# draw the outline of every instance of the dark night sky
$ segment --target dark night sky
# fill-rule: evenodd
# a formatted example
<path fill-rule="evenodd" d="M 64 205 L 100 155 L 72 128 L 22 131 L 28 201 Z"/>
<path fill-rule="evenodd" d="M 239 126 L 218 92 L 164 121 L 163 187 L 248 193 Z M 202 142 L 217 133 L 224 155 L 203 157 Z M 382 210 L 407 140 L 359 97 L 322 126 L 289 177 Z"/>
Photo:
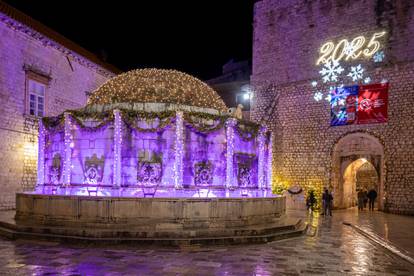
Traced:
<path fill-rule="evenodd" d="M 92 52 L 97 54 L 103 51 L 107 53 L 107 62 L 111 63 L 122 70 L 147 67 L 172 68 L 184 71 L 204 79 L 210 78 L 220 74 L 222 65 L 232 58 L 238 60 L 251 58 L 252 36 L 253 0 L 208 0 L 186 1 L 181 0 L 149 1 L 73 1 L 51 1 L 6 0 L 5 2 L 22 11 L 48 26 Z"/>

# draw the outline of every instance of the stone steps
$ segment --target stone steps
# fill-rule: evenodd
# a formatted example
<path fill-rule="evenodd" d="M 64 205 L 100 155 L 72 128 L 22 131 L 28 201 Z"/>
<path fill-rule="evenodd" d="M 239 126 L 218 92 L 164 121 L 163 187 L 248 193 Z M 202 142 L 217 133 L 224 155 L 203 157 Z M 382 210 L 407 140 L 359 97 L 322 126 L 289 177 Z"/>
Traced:
<path fill-rule="evenodd" d="M 255 243 L 262 243 L 299 236 L 305 233 L 307 229 L 307 224 L 299 219 L 284 218 L 269 225 L 256 225 L 243 228 L 221 229 L 191 229 L 177 231 L 177 229 L 166 231 L 142 231 L 142 229 L 136 228 L 126 230 L 122 229 L 58 227 L 39 225 L 22 225 L 16 224 L 13 220 L 9 221 L 0 221 L 0 235 L 10 239 L 36 239 L 69 242 L 112 243 L 131 243 L 144 244 L 179 245 L 186 245 L 201 244 L 205 245 Z"/>

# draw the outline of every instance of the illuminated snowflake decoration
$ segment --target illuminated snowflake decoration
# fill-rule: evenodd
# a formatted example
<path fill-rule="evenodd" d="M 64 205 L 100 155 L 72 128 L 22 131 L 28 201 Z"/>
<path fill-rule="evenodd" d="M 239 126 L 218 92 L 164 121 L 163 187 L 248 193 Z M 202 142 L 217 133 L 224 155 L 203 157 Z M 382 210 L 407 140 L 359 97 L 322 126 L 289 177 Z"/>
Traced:
<path fill-rule="evenodd" d="M 345 105 L 345 100 L 349 94 L 347 90 L 342 88 L 342 86 L 330 91 L 330 102 L 332 107 L 334 107 L 338 105 Z"/>
<path fill-rule="evenodd" d="M 373 56 L 373 59 L 375 63 L 382 62 L 384 60 L 385 56 L 384 51 L 380 51 L 376 52 Z"/>
<path fill-rule="evenodd" d="M 336 115 L 336 116 L 338 119 L 342 119 L 346 118 L 346 111 L 344 110 L 339 111 Z"/>
<path fill-rule="evenodd" d="M 364 70 L 360 64 L 356 66 L 351 66 L 351 70 L 347 76 L 351 77 L 353 81 L 357 81 L 363 78 L 363 74 Z"/>
<path fill-rule="evenodd" d="M 364 80 L 365 85 L 366 84 L 369 84 L 371 82 L 371 78 L 370 77 L 366 77 Z"/>
<path fill-rule="evenodd" d="M 338 77 L 344 70 L 340 65 L 338 61 L 329 61 L 325 63 L 323 68 L 319 72 L 322 76 L 323 82 L 325 83 L 330 81 L 332 82 L 336 82 L 338 79 Z"/>
<path fill-rule="evenodd" d="M 318 92 L 315 93 L 314 96 L 315 101 L 320 101 L 321 99 L 322 101 L 323 95 L 322 93 L 318 91 Z"/>
<path fill-rule="evenodd" d="M 316 87 L 317 85 L 317 81 L 312 81 L 311 83 L 312 87 Z"/>

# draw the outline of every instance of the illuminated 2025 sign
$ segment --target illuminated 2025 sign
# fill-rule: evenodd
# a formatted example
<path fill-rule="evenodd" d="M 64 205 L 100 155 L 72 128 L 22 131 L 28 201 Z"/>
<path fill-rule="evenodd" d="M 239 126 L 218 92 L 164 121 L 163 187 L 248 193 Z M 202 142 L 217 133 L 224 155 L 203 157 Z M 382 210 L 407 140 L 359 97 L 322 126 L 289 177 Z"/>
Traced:
<path fill-rule="evenodd" d="M 381 31 L 373 34 L 369 40 L 362 36 L 358 36 L 350 41 L 346 39 L 341 39 L 335 46 L 335 43 L 330 41 L 322 45 L 320 49 L 320 56 L 317 61 L 317 65 L 330 61 L 334 61 L 338 62 L 343 59 L 348 60 L 352 59 L 353 60 L 360 58 L 361 56 L 370 57 L 376 53 L 380 49 L 381 45 L 378 40 L 386 34 L 386 31 Z"/>

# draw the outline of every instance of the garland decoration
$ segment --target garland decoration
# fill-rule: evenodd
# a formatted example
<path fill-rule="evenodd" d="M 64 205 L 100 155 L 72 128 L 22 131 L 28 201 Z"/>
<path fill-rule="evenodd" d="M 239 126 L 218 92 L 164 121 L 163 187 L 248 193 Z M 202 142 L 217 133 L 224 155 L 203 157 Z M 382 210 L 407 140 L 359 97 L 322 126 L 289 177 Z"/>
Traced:
<path fill-rule="evenodd" d="M 253 140 L 258 136 L 260 128 L 260 125 L 256 123 L 247 121 L 244 121 L 238 120 L 235 126 L 235 129 L 241 138 L 241 139 L 245 141 L 249 141 Z"/>
<path fill-rule="evenodd" d="M 113 113 L 109 111 L 100 113 L 92 113 L 86 112 L 82 110 L 69 110 L 65 112 L 68 112 L 71 116 L 74 121 L 82 130 L 91 131 L 91 132 L 96 131 L 101 128 L 107 125 L 114 120 Z M 53 117 L 42 117 L 42 121 L 45 127 L 50 130 L 58 128 L 63 127 L 64 121 L 64 114 L 60 114 L 59 116 Z M 85 125 L 83 121 L 87 119 L 91 119 L 93 121 L 99 122 L 98 124 L 92 127 Z"/>
<path fill-rule="evenodd" d="M 42 118 L 42 122 L 45 128 L 50 131 L 50 130 L 54 130 L 59 127 L 61 127 L 63 126 L 64 116 L 63 114 L 58 115 L 60 116 L 50 117 L 44 117 Z"/>
<path fill-rule="evenodd" d="M 196 132 L 205 133 L 209 133 L 220 129 L 223 128 L 225 123 L 229 116 L 225 116 L 215 115 L 197 112 L 193 112 L 189 113 L 184 113 L 184 122 L 186 123 L 187 127 L 193 128 Z M 204 123 L 209 120 L 210 120 L 214 121 L 214 124 L 212 126 Z"/>
<path fill-rule="evenodd" d="M 130 128 L 140 132 L 158 132 L 162 131 L 174 121 L 176 115 L 176 111 L 149 112 L 123 109 L 122 109 L 120 109 L 123 121 Z M 223 128 L 227 120 L 232 116 L 226 115 L 216 115 L 198 112 L 189 112 L 184 114 L 184 121 L 187 127 L 192 128 L 194 131 L 205 134 L 219 130 Z M 84 109 L 70 110 L 67 111 L 71 116 L 76 124 L 83 130 L 90 131 L 96 131 L 114 121 L 113 109 L 103 112 L 89 112 Z M 252 122 L 241 120 L 237 120 L 235 129 L 243 141 L 251 141 L 257 137 L 260 129 L 260 125 Z M 54 117 L 43 117 L 42 121 L 47 130 L 56 130 L 57 127 L 63 126 L 64 122 L 64 114 Z M 149 124 L 159 121 L 157 127 L 144 128 L 137 125 L 138 120 L 142 120 Z M 84 124 L 85 120 L 91 120 L 98 123 L 94 126 L 88 126 Z M 212 125 L 205 121 L 214 121 Z M 270 137 L 270 131 L 265 135 Z"/>
<path fill-rule="evenodd" d="M 151 133 L 159 132 L 163 130 L 172 123 L 173 118 L 175 118 L 175 111 L 152 112 L 148 112 L 128 110 L 121 110 L 121 116 L 125 124 L 130 128 L 135 130 L 139 132 L 153 132 Z M 145 120 L 148 123 L 155 122 L 153 121 L 158 120 L 158 126 L 153 128 L 144 128 L 137 126 L 137 119 Z"/>
<path fill-rule="evenodd" d="M 75 122 L 81 129 L 86 131 L 93 132 L 97 131 L 104 127 L 108 126 L 109 124 L 110 123 L 114 121 L 114 117 L 113 112 L 109 111 L 104 112 L 100 113 L 94 112 L 96 113 L 88 113 L 81 110 L 70 110 L 66 112 L 69 112 L 72 118 Z M 89 119 L 95 122 L 98 122 L 98 124 L 94 126 L 87 126 L 84 124 L 84 120 L 86 120 Z"/>

